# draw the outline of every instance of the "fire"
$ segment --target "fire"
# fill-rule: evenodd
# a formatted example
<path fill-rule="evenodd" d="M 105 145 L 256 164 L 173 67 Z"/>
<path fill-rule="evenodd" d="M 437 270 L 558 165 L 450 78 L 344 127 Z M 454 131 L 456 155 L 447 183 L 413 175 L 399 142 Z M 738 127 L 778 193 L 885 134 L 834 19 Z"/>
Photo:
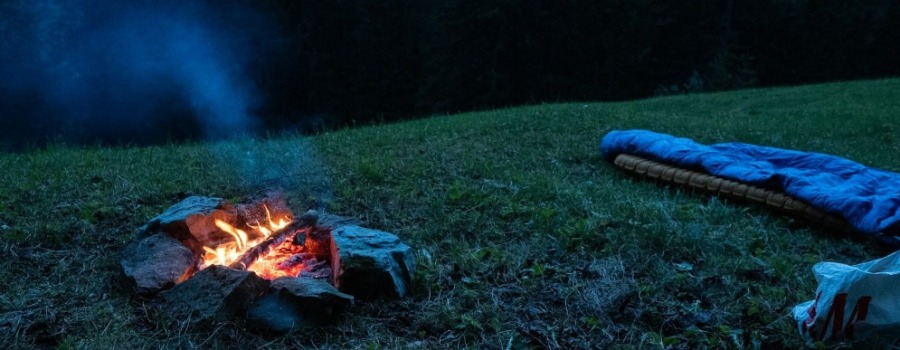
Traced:
<path fill-rule="evenodd" d="M 213 265 L 228 265 L 235 261 L 240 255 L 252 247 L 258 244 L 267 238 L 273 233 L 289 225 L 290 223 L 289 219 L 282 217 L 276 221 L 272 219 L 271 214 L 266 206 L 264 206 L 266 214 L 266 223 L 261 223 L 257 222 L 256 225 L 247 225 L 256 232 L 252 240 L 246 231 L 236 228 L 228 223 L 220 220 L 215 220 L 215 225 L 221 230 L 231 235 L 235 240 L 218 245 L 214 248 L 204 246 L 203 248 L 206 252 L 203 258 L 203 268 Z"/>
<path fill-rule="evenodd" d="M 291 243 L 291 239 L 286 241 L 275 247 L 252 263 L 247 270 L 254 272 L 262 278 L 272 280 L 279 277 L 285 276 L 289 276 L 293 277 L 299 275 L 301 271 L 305 268 L 311 257 L 305 253 L 305 247 L 301 245 L 295 245 Z"/>

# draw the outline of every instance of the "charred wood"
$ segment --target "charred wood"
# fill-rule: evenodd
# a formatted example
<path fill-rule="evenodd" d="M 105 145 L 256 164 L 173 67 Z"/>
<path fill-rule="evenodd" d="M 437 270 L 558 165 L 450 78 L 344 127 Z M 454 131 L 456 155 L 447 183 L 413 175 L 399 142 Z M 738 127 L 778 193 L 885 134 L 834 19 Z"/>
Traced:
<path fill-rule="evenodd" d="M 245 270 L 255 261 L 261 256 L 269 251 L 273 247 L 277 246 L 289 239 L 291 239 L 296 235 L 309 229 L 310 227 L 304 226 L 302 222 L 297 222 L 289 225 L 284 228 L 273 233 L 267 238 L 258 244 L 248 249 L 229 265 L 230 268 L 241 270 Z"/>

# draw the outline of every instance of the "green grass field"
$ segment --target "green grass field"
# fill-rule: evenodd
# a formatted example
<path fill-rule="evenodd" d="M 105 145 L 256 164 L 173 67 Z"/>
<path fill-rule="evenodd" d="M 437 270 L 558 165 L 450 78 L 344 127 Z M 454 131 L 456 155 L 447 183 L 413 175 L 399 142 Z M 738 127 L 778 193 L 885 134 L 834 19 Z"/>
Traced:
<path fill-rule="evenodd" d="M 805 346 L 789 313 L 793 305 L 813 298 L 816 286 L 810 268 L 821 260 L 857 263 L 885 255 L 887 251 L 866 240 L 850 239 L 756 207 L 657 185 L 627 176 L 601 159 L 597 144 L 609 130 L 641 128 L 688 137 L 703 143 L 736 141 L 833 154 L 886 170 L 900 171 L 900 79 L 881 80 L 677 96 L 628 102 L 550 104 L 436 117 L 394 124 L 328 132 L 315 136 L 133 148 L 111 147 L 75 148 L 58 145 L 16 154 L 0 154 L 0 343 L 1 348 L 77 348 L 100 349 L 177 348 L 461 348 L 799 348 Z M 416 249 L 418 266 L 413 294 L 404 299 L 356 303 L 334 326 L 280 336 L 265 336 L 248 331 L 243 321 L 190 327 L 166 319 L 153 306 L 132 297 L 119 283 L 118 258 L 138 227 L 186 195 L 221 196 L 235 201 L 277 186 L 284 189 L 296 213 L 312 208 L 360 219 L 366 226 L 395 233 Z"/>

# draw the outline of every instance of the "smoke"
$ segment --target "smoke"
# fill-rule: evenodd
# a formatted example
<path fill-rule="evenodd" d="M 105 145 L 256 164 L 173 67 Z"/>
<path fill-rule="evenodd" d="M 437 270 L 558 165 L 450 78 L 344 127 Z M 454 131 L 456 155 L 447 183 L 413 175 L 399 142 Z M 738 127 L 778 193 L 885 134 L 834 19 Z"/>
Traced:
<path fill-rule="evenodd" d="M 18 0 L 0 3 L 0 124 L 0 136 L 7 147 L 24 143 L 41 144 L 49 137 L 77 143 L 94 141 L 148 143 L 185 138 L 221 138 L 255 131 L 260 124 L 252 113 L 263 101 L 252 80 L 253 69 L 262 65 L 274 28 L 266 18 L 246 3 L 234 1 L 116 1 L 94 0 Z"/>
<path fill-rule="evenodd" d="M 326 166 L 317 155 L 314 144 L 307 138 L 290 137 L 292 138 L 272 139 L 263 141 L 253 138 L 243 138 L 226 142 L 213 142 L 207 143 L 210 156 L 209 160 L 219 165 L 233 170 L 240 179 L 240 186 L 244 193 L 263 193 L 275 190 L 286 190 L 290 197 L 299 194 L 300 198 L 288 198 L 305 204 L 307 209 L 315 209 L 323 211 L 332 200 L 332 187 Z"/>

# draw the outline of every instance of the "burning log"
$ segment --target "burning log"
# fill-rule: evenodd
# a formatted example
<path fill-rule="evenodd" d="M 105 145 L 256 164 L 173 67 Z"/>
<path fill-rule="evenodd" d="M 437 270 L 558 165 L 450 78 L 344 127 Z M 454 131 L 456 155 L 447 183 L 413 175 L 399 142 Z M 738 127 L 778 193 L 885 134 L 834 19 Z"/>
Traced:
<path fill-rule="evenodd" d="M 270 249 L 283 243 L 287 240 L 301 235 L 305 236 L 307 231 L 315 227 L 317 220 L 317 213 L 311 210 L 304 214 L 301 219 L 273 233 L 263 241 L 248 249 L 243 253 L 228 266 L 232 269 L 245 270 L 255 261 L 261 256 L 270 251 Z"/>
<path fill-rule="evenodd" d="M 289 225 L 281 230 L 275 232 L 258 244 L 248 249 L 243 253 L 233 262 L 228 266 L 234 269 L 245 270 L 262 255 L 269 251 L 273 247 L 277 246 L 281 244 L 298 232 L 307 229 L 298 222 Z"/>

